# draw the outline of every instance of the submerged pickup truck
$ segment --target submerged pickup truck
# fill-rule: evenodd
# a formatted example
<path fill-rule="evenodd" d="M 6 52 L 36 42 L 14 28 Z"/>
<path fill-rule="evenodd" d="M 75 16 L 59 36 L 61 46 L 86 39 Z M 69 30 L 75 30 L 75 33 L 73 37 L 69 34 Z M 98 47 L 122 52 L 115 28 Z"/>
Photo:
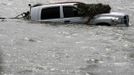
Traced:
<path fill-rule="evenodd" d="M 40 5 L 35 7 L 31 7 L 30 12 L 30 16 L 32 21 L 47 22 L 53 22 L 68 23 L 85 23 L 88 19 L 88 17 L 83 17 L 80 13 L 79 15 L 79 11 L 76 5 L 77 1 L 76 3 L 74 2 L 64 2 L 62 3 L 56 3 L 48 4 Z M 90 20 L 90 24 L 93 25 L 109 25 L 107 26 L 115 25 L 115 26 L 119 24 L 127 26 L 129 26 L 129 17 L 128 15 L 124 13 L 115 12 L 111 12 L 109 13 L 101 14 L 94 16 L 94 18 Z"/>

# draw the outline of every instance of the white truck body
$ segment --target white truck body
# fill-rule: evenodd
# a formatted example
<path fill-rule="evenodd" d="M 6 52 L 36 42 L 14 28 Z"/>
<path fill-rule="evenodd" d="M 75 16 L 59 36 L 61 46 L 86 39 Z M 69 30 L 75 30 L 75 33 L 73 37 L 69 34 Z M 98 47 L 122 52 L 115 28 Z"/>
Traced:
<path fill-rule="evenodd" d="M 44 22 L 53 22 L 68 23 L 83 23 L 87 22 L 88 18 L 86 17 L 80 16 L 76 6 L 74 5 L 77 3 L 57 3 L 55 4 L 51 4 L 43 5 L 35 7 L 32 7 L 30 12 L 31 20 L 35 21 Z M 113 12 L 109 13 L 101 14 L 94 16 L 94 17 L 90 22 L 90 24 L 95 25 L 112 25 L 123 24 L 127 26 L 129 26 L 129 16 L 127 14 L 116 12 Z"/>

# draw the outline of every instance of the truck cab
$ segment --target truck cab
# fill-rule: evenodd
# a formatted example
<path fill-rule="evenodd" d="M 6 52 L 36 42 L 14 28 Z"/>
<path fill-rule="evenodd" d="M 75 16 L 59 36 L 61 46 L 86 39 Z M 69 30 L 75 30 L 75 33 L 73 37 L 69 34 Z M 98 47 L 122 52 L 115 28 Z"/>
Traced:
<path fill-rule="evenodd" d="M 59 4 L 53 4 L 45 5 L 34 7 L 31 9 L 31 15 L 30 13 L 31 17 L 31 20 L 37 21 L 50 22 L 55 22 L 70 23 L 82 23 L 86 22 L 86 19 L 79 14 L 78 9 L 73 5 L 76 3 L 63 3 Z"/>

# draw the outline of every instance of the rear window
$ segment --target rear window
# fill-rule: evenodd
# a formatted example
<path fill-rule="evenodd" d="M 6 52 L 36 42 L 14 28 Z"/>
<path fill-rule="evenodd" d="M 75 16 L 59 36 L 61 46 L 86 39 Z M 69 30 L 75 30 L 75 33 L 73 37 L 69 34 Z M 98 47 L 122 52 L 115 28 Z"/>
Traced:
<path fill-rule="evenodd" d="M 41 17 L 42 21 L 44 19 L 53 19 L 60 18 L 60 7 L 58 6 L 59 7 L 55 7 L 43 8 L 41 12 Z"/>
<path fill-rule="evenodd" d="M 72 17 L 80 17 L 80 14 L 78 13 L 78 9 L 72 6 L 63 6 L 63 10 L 64 16 L 65 18 Z"/>

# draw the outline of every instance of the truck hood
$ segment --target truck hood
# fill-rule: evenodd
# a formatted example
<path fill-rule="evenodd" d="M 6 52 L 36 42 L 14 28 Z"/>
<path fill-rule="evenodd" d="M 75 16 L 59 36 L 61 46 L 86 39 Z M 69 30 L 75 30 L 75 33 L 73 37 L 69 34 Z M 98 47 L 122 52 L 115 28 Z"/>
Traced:
<path fill-rule="evenodd" d="M 111 13 L 99 14 L 102 16 L 106 16 L 104 15 L 109 16 L 122 16 L 127 15 L 127 14 L 119 12 L 109 12 Z"/>

